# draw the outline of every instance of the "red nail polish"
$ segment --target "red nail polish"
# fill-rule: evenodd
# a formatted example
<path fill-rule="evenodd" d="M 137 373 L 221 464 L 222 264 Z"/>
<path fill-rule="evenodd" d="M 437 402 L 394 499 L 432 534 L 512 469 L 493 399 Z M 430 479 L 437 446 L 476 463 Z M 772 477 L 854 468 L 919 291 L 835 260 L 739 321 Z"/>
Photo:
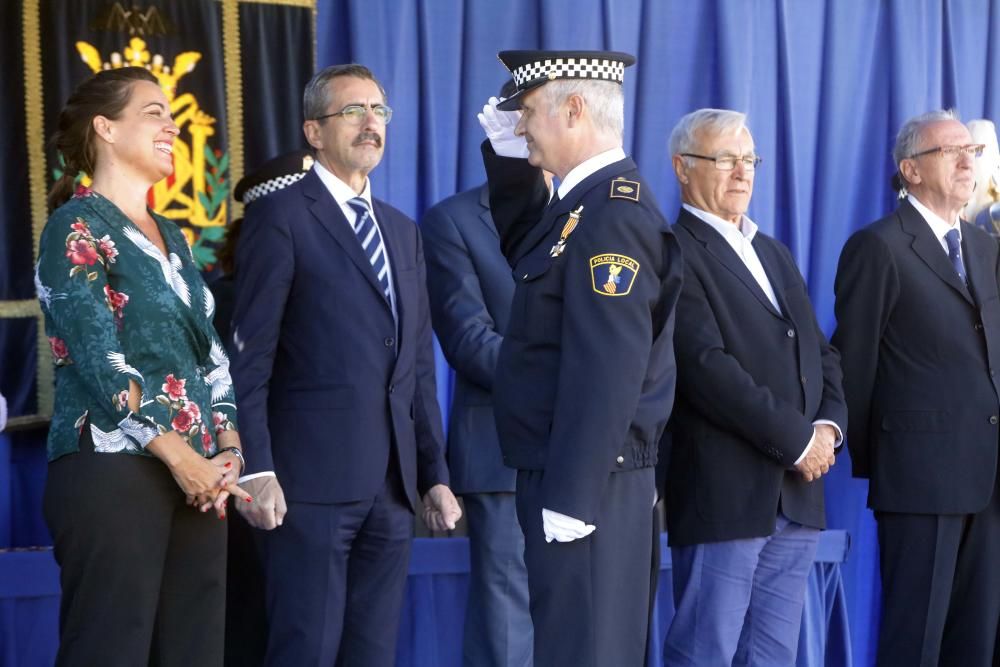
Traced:
<path fill-rule="evenodd" d="M 232 463 L 230 462 L 226 462 L 224 466 L 226 468 L 230 468 L 232 465 Z"/>
<path fill-rule="evenodd" d="M 246 499 L 245 497 L 245 501 L 249 503 L 253 501 L 253 498 L 249 496 Z"/>

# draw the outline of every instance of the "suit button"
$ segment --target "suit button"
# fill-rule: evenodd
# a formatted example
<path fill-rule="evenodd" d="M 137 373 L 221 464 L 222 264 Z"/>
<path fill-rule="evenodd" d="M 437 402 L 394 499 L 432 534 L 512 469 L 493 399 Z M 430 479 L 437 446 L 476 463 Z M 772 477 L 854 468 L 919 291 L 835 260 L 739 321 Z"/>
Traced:
<path fill-rule="evenodd" d="M 991 376 L 995 376 L 996 371 L 992 368 L 989 369 L 989 373 Z"/>
<path fill-rule="evenodd" d="M 386 337 L 384 340 L 384 345 L 387 347 L 391 347 L 393 346 L 395 341 L 393 337 Z"/>
<path fill-rule="evenodd" d="M 975 331 L 982 331 L 984 327 L 982 323 L 981 322 L 977 322 L 974 326 Z"/>
<path fill-rule="evenodd" d="M 619 455 L 616 460 L 617 464 L 621 467 L 624 463 L 624 459 L 625 460 L 623 456 Z"/>
<path fill-rule="evenodd" d="M 800 380 L 801 384 L 806 385 L 807 383 L 807 378 L 804 376 L 800 376 Z"/>
<path fill-rule="evenodd" d="M 990 417 L 989 421 L 991 425 L 997 425 L 1000 420 L 997 415 L 994 415 Z"/>
<path fill-rule="evenodd" d="M 795 331 L 792 329 L 788 329 L 785 335 L 789 338 L 794 338 L 795 336 Z"/>
<path fill-rule="evenodd" d="M 390 385 L 388 388 L 388 393 L 391 394 L 394 392 L 394 385 Z"/>

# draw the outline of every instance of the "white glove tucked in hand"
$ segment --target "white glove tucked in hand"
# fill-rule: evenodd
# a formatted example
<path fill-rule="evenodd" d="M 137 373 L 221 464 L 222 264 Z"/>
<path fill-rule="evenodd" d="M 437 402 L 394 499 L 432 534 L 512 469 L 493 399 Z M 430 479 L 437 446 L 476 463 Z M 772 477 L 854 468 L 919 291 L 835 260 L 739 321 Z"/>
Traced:
<path fill-rule="evenodd" d="M 542 510 L 543 528 L 546 542 L 556 541 L 561 542 L 573 541 L 587 536 L 595 530 L 596 526 L 586 524 L 581 520 L 543 508 Z"/>
<path fill-rule="evenodd" d="M 528 148 L 525 138 L 516 136 L 514 132 L 520 118 L 520 111 L 500 111 L 496 107 L 502 100 L 495 97 L 490 97 L 488 103 L 484 105 L 483 110 L 477 117 L 489 140 L 497 156 L 517 158 L 528 158 Z"/>

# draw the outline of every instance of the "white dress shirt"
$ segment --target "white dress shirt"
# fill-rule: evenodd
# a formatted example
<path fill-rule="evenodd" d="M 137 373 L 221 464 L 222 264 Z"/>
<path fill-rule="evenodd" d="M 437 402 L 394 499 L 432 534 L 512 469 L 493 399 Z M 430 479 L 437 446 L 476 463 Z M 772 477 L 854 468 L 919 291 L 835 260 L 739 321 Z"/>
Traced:
<path fill-rule="evenodd" d="M 385 246 L 385 257 L 390 296 L 390 304 L 394 318 L 398 323 L 394 282 L 392 278 L 392 268 L 385 239 L 385 235 L 375 216 L 371 195 L 370 180 L 366 178 L 364 189 L 360 194 L 316 161 L 313 167 L 320 179 L 339 206 L 353 233 L 358 217 L 355 211 L 348 203 L 351 199 L 358 198 L 365 200 L 374 225 L 379 228 L 379 232 Z"/>
<path fill-rule="evenodd" d="M 961 245 L 962 235 L 962 231 L 958 216 L 950 223 L 949 223 L 925 206 L 912 194 L 908 194 L 907 199 L 917 210 L 930 227 L 934 235 L 945 252 L 946 256 L 950 256 L 950 251 L 945 236 L 949 231 L 955 228 L 958 232 L 960 245 L 959 250 L 960 255 L 962 255 Z"/>
<path fill-rule="evenodd" d="M 708 212 L 696 208 L 686 203 L 682 206 L 688 211 L 706 223 L 722 236 L 733 249 L 749 271 L 777 311 L 782 313 L 773 288 L 754 248 L 752 242 L 758 231 L 758 226 L 746 215 L 742 216 L 740 224 L 736 225 Z"/>
<path fill-rule="evenodd" d="M 719 233 L 733 249 L 756 281 L 777 311 L 782 312 L 772 285 L 752 244 L 759 228 L 747 215 L 742 216 L 738 226 L 713 214 L 684 203 L 683 208 L 703 221 Z M 828 420 L 816 420 L 812 422 L 814 426 L 825 424 L 832 426 L 836 432 L 835 448 L 839 448 L 843 441 L 842 431 L 836 423 Z M 798 464 L 806 457 L 814 442 L 815 433 L 810 439 L 793 465 Z"/>
<path fill-rule="evenodd" d="M 623 148 L 619 146 L 608 150 L 589 158 L 572 169 L 560 183 L 557 192 L 560 199 L 564 199 L 576 185 L 597 171 L 609 165 L 626 158 Z"/>

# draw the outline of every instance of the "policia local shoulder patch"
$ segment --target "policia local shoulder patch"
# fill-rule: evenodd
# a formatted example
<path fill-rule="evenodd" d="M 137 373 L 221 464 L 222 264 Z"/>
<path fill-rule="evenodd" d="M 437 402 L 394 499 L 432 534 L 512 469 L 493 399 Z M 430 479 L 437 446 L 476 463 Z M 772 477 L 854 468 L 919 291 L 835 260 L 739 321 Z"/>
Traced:
<path fill-rule="evenodd" d="M 629 294 L 640 267 L 639 263 L 630 257 L 614 253 L 607 253 L 594 256 L 590 258 L 590 265 L 593 291 L 604 296 L 624 296 Z"/>

